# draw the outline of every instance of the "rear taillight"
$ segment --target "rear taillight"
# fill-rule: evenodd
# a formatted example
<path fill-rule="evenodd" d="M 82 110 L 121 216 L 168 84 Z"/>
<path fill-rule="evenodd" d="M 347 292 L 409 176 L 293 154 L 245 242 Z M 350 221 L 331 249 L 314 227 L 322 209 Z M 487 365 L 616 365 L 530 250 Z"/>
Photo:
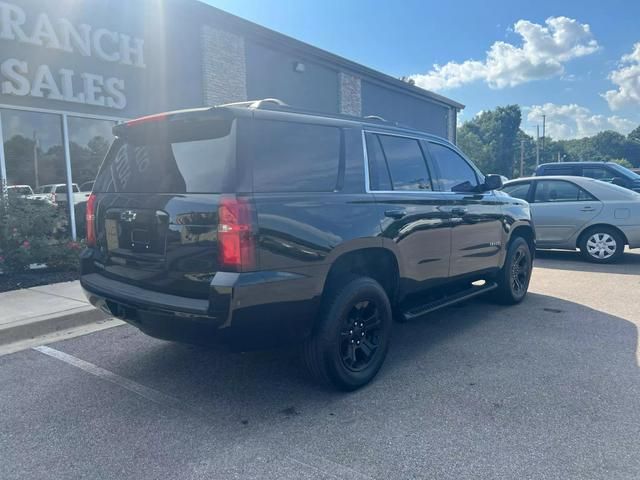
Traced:
<path fill-rule="evenodd" d="M 162 121 L 168 119 L 169 115 L 166 113 L 158 113 L 160 114 L 155 114 L 137 118 L 129 121 L 125 122 L 125 126 L 129 127 L 142 124 L 147 123 Z"/>
<path fill-rule="evenodd" d="M 51 202 L 54 204 L 58 203 L 56 201 L 56 195 L 57 194 L 53 193 L 51 195 Z"/>
<path fill-rule="evenodd" d="M 95 218 L 95 207 L 96 197 L 93 193 L 88 196 L 86 207 L 86 241 L 88 246 L 92 247 L 96 245 Z"/>
<path fill-rule="evenodd" d="M 247 271 L 255 267 L 255 244 L 251 205 L 248 200 L 230 196 L 223 196 L 220 201 L 218 212 L 218 240 L 220 265 L 221 269 L 238 272 Z"/>

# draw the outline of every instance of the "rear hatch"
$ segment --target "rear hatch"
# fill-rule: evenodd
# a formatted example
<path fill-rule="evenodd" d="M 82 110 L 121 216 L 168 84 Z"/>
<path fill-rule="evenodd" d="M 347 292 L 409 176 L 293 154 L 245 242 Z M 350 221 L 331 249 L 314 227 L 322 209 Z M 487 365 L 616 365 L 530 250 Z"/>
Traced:
<path fill-rule="evenodd" d="M 182 113 L 149 117 L 118 126 L 115 130 L 117 136 L 101 168 L 93 188 L 95 207 L 95 269 L 112 278 L 152 290 L 196 298 L 207 298 L 210 279 L 219 271 L 218 226 L 218 209 L 226 194 L 233 191 L 235 173 L 236 121 L 231 114 L 223 109 L 209 109 Z"/>

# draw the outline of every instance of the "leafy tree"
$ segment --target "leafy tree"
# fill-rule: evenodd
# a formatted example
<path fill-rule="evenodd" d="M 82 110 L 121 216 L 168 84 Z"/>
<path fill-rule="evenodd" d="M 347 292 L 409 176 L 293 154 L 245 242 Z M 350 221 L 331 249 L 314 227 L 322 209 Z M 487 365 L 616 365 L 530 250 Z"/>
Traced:
<path fill-rule="evenodd" d="M 520 146 L 524 145 L 524 162 L 523 175 L 529 175 L 535 170 L 536 160 L 536 140 L 519 128 L 521 117 L 520 109 L 516 104 L 481 113 L 473 119 L 464 123 L 458 130 L 458 146 L 486 172 L 499 173 L 509 177 L 520 175 Z M 590 137 L 567 140 L 555 140 L 549 137 L 545 139 L 544 149 L 540 149 L 540 163 L 563 161 L 615 161 L 626 166 L 640 167 L 640 126 L 626 136 L 613 131 L 602 131 Z"/>
<path fill-rule="evenodd" d="M 612 159 L 611 161 L 629 169 L 633 168 L 633 164 L 627 160 L 622 158 L 620 159 Z"/>
<path fill-rule="evenodd" d="M 521 111 L 519 105 L 509 105 L 504 107 L 499 107 L 494 110 L 484 112 L 464 124 L 459 130 L 458 141 L 462 149 L 486 172 L 501 174 L 509 177 L 513 176 L 516 157 L 519 147 L 518 137 L 520 129 L 521 117 Z"/>

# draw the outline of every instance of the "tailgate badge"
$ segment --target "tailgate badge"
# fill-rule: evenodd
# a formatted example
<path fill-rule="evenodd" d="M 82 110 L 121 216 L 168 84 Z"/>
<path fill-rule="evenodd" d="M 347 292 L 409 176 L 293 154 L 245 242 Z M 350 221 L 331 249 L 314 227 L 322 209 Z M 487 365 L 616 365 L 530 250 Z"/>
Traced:
<path fill-rule="evenodd" d="M 136 220 L 137 214 L 136 212 L 129 210 L 125 210 L 127 211 L 123 211 L 120 215 L 120 219 L 125 222 L 132 222 Z"/>

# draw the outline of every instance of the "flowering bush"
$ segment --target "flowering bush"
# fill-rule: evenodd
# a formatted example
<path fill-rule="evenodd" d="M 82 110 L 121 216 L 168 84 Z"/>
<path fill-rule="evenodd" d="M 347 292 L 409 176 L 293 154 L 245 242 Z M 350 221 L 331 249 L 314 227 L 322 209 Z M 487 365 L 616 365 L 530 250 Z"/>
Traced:
<path fill-rule="evenodd" d="M 55 206 L 45 202 L 37 202 L 18 197 L 12 196 L 5 200 L 0 199 L 0 269 L 5 273 L 29 271 L 31 264 L 42 264 L 50 268 L 60 270 L 76 269 L 78 265 L 78 253 L 83 244 L 76 242 L 70 242 L 67 237 L 67 222 L 64 213 Z"/>

